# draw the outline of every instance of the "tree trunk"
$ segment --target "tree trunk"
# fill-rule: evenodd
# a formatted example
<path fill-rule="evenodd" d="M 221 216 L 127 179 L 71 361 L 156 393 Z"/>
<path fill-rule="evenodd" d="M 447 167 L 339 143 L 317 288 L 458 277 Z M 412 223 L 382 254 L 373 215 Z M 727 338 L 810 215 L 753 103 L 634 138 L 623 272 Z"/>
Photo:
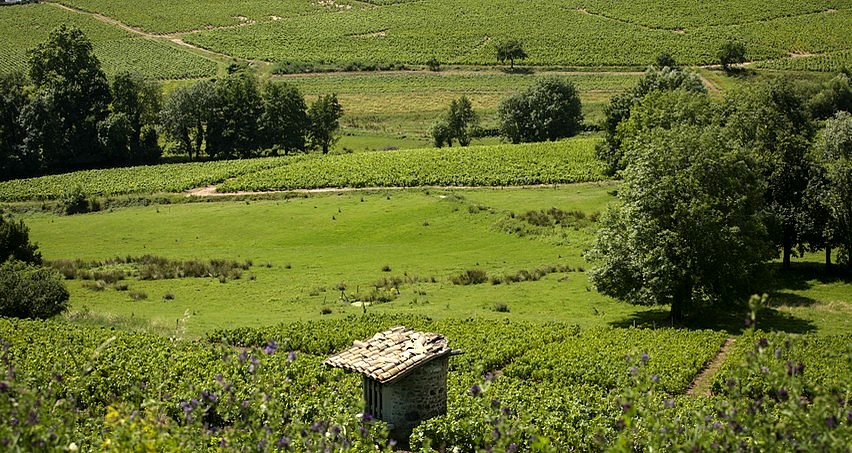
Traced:
<path fill-rule="evenodd" d="M 827 245 L 825 249 L 825 264 L 826 268 L 830 268 L 832 263 L 831 262 L 831 246 Z"/>
<path fill-rule="evenodd" d="M 691 282 L 684 281 L 676 290 L 671 304 L 670 315 L 673 320 L 678 321 L 685 319 L 687 307 L 691 299 L 692 287 Z"/>
<path fill-rule="evenodd" d="M 790 260 L 792 251 L 793 241 L 793 232 L 791 227 L 785 226 L 784 228 L 782 241 L 783 252 L 782 269 L 787 270 L 791 269 L 791 262 Z"/>

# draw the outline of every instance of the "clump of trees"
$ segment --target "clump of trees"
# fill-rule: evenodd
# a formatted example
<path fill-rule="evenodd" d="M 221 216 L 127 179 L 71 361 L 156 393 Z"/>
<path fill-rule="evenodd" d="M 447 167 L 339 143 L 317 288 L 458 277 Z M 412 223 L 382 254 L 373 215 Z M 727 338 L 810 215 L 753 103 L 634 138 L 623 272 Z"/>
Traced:
<path fill-rule="evenodd" d="M 465 95 L 460 98 L 452 101 L 447 112 L 441 116 L 432 129 L 432 134 L 434 145 L 439 148 L 446 145 L 451 147 L 454 140 L 458 141 L 460 146 L 468 146 L 474 136 L 478 135 L 479 127 L 479 117 L 473 109 L 471 102 Z"/>
<path fill-rule="evenodd" d="M 0 179 L 10 179 L 87 168 L 153 163 L 161 158 L 160 132 L 173 142 L 176 150 L 187 155 L 190 160 L 201 158 L 229 159 L 320 149 L 325 153 L 333 143 L 343 111 L 335 95 L 322 96 L 309 108 L 300 92 L 287 84 L 261 83 L 253 72 L 245 66 L 231 65 L 226 76 L 176 88 L 164 100 L 160 83 L 132 73 L 119 73 L 110 82 L 103 72 L 90 42 L 79 29 L 62 25 L 51 33 L 49 39 L 29 52 L 29 74 L 0 74 Z"/>
<path fill-rule="evenodd" d="M 820 133 L 810 113 L 812 103 L 787 80 L 766 81 L 732 92 L 720 101 L 713 101 L 689 74 L 669 72 L 650 70 L 630 94 L 614 97 L 608 113 L 607 143 L 598 153 L 625 181 L 618 192 L 619 202 L 604 215 L 596 242 L 588 257 L 598 262 L 590 279 L 605 294 L 637 304 L 670 304 L 673 318 L 681 318 L 712 304 L 744 302 L 748 294 L 761 289 L 767 261 L 782 256 L 782 268 L 790 268 L 790 256 L 805 251 L 826 250 L 826 265 L 830 265 L 831 250 L 836 248 L 838 260 L 852 269 L 852 118 L 845 110 L 834 113 Z"/>
<path fill-rule="evenodd" d="M 57 273 L 42 266 L 42 258 L 36 245 L 29 242 L 29 230 L 21 220 L 16 221 L 0 213 L 0 316 L 46 319 L 67 310 L 69 294 Z"/>
<path fill-rule="evenodd" d="M 718 60 L 724 71 L 729 73 L 734 71 L 734 67 L 731 65 L 744 63 L 746 60 L 746 51 L 745 46 L 742 42 L 735 40 L 728 40 L 723 43 L 720 48 L 717 55 Z"/>
<path fill-rule="evenodd" d="M 579 94 L 571 81 L 554 76 L 541 79 L 534 85 L 525 91 L 511 96 L 501 101 L 497 110 L 500 132 L 502 136 L 513 143 L 532 142 L 555 140 L 575 135 L 581 130 L 583 117 Z"/>

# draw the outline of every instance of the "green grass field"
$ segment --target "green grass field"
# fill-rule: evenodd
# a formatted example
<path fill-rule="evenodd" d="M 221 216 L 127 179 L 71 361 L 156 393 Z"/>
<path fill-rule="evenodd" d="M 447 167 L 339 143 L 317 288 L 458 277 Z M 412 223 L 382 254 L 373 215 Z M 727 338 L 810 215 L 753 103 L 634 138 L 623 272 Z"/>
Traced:
<path fill-rule="evenodd" d="M 435 318 L 513 319 L 536 322 L 563 321 L 590 327 L 612 325 L 668 325 L 664 310 L 635 307 L 604 297 L 592 289 L 583 270 L 589 266 L 581 255 L 593 238 L 594 222 L 578 221 L 569 227 L 532 227 L 519 219 L 524 212 L 552 208 L 585 213 L 586 218 L 603 210 L 616 186 L 611 183 L 591 183 L 536 189 L 399 190 L 326 193 L 262 201 L 197 203 L 140 207 L 68 217 L 33 213 L 25 219 L 46 259 L 100 260 L 118 256 L 156 255 L 176 259 L 219 259 L 252 260 L 253 266 L 240 279 L 221 282 L 214 277 L 148 281 L 127 280 L 127 291 L 88 289 L 92 281 L 67 281 L 72 292 L 70 320 L 86 324 L 105 324 L 172 334 L 179 319 L 192 337 L 219 327 L 263 326 L 281 322 L 342 317 L 363 312 L 360 303 L 353 307 L 347 298 L 382 290 L 392 293 L 393 301 L 367 307 L 368 312 L 428 315 Z M 807 275 L 794 277 L 778 289 L 788 300 L 764 314 L 768 326 L 795 332 L 848 332 L 852 330 L 852 303 L 848 282 Z M 496 284 L 456 285 L 450 279 L 468 270 L 481 269 L 490 277 L 503 277 L 547 266 L 564 266 L 568 271 L 549 274 L 538 280 Z M 394 289 L 374 289 L 378 281 L 397 277 L 406 281 Z M 737 332 L 742 326 L 737 314 L 720 325 Z M 148 299 L 132 300 L 129 292 L 145 293 Z M 505 304 L 509 312 L 495 312 L 496 304 Z"/>

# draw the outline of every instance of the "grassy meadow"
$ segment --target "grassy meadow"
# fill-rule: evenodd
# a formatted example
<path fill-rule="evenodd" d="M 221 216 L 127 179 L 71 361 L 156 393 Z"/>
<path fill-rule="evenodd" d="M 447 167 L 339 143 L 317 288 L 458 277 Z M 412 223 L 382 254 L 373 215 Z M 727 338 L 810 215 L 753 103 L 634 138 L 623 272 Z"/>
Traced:
<path fill-rule="evenodd" d="M 387 294 L 392 300 L 366 307 L 367 312 L 426 315 L 438 319 L 451 318 L 504 319 L 539 322 L 562 321 L 586 327 L 642 325 L 669 325 L 664 308 L 634 307 L 600 295 L 591 286 L 584 271 L 590 264 L 581 256 L 593 239 L 595 218 L 611 199 L 616 183 L 589 183 L 537 188 L 419 189 L 317 193 L 277 199 L 237 202 L 227 201 L 134 207 L 75 216 L 32 214 L 25 219 L 47 260 L 70 259 L 103 260 L 117 256 L 157 255 L 173 259 L 228 259 L 253 262 L 240 279 L 221 281 L 215 277 L 144 281 L 129 278 L 123 291 L 111 286 L 95 291 L 91 280 L 67 280 L 72 296 L 69 320 L 83 324 L 114 325 L 171 335 L 177 330 L 196 337 L 215 328 L 268 325 L 280 322 L 339 318 L 363 312 L 364 306 L 350 302 L 371 293 Z M 790 331 L 849 332 L 852 328 L 852 299 L 847 282 L 804 273 L 791 278 L 778 287 L 779 304 L 762 315 L 771 326 Z M 568 226 L 537 227 L 521 219 L 526 212 L 551 209 L 579 213 Z M 536 281 L 507 282 L 505 277 L 550 266 L 563 268 Z M 474 269 L 485 271 L 489 281 L 475 285 L 453 284 L 452 278 Z M 741 328 L 741 313 L 717 321 L 733 331 Z M 379 286 L 396 277 L 404 282 L 393 287 Z M 131 293 L 143 293 L 147 298 L 134 301 Z"/>

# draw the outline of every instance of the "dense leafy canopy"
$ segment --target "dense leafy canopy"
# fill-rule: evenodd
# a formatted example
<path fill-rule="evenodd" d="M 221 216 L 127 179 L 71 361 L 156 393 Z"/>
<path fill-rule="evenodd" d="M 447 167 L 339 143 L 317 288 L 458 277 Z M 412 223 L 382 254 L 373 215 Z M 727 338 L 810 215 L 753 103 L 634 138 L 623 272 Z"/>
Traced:
<path fill-rule="evenodd" d="M 336 94 L 322 95 L 309 107 L 307 114 L 310 121 L 309 136 L 311 146 L 316 149 L 321 149 L 323 154 L 327 154 L 331 145 L 335 142 L 337 138 L 335 134 L 339 126 L 339 120 L 343 113 L 343 110 L 338 101 Z"/>
<path fill-rule="evenodd" d="M 569 81 L 556 77 L 548 77 L 537 81 L 535 85 L 520 93 L 511 96 L 503 100 L 498 107 L 498 114 L 501 135 L 513 143 L 548 141 L 574 136 L 581 130 L 583 117 L 580 98 L 574 85 Z"/>
<path fill-rule="evenodd" d="M 452 101 L 447 112 L 441 116 L 433 127 L 432 132 L 433 141 L 436 146 L 440 148 L 445 144 L 452 147 L 453 140 L 457 140 L 460 146 L 467 146 L 478 131 L 479 117 L 473 110 L 471 102 L 465 95 L 460 98 Z"/>

